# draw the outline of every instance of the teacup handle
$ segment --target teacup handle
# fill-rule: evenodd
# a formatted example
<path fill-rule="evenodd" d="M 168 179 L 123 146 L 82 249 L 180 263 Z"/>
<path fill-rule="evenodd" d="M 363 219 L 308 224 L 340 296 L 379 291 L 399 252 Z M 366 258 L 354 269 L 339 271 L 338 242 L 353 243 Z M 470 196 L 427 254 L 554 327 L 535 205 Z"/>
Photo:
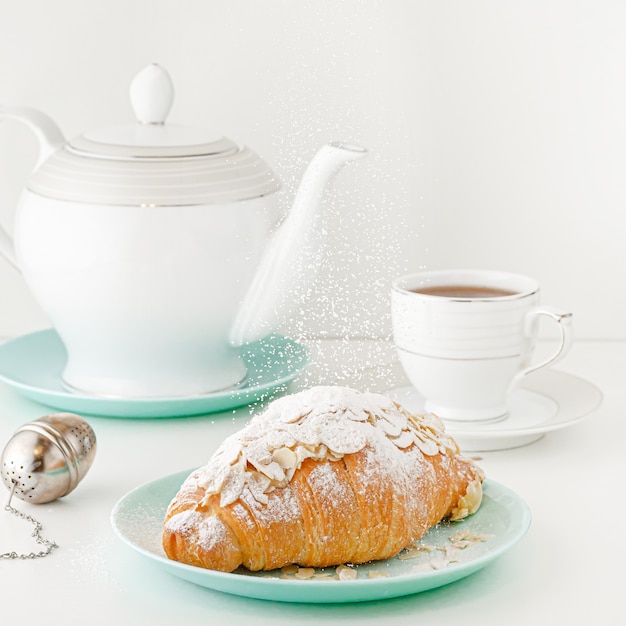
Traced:
<path fill-rule="evenodd" d="M 540 363 L 529 366 L 518 373 L 513 380 L 512 387 L 518 383 L 529 374 L 549 365 L 552 365 L 564 357 L 570 349 L 573 340 L 572 317 L 572 313 L 564 313 L 548 306 L 540 306 L 532 309 L 527 313 L 524 321 L 524 331 L 527 337 L 532 337 L 536 335 L 538 331 L 539 320 L 543 316 L 553 320 L 557 323 L 560 331 L 560 341 L 557 350 L 549 357 Z"/>

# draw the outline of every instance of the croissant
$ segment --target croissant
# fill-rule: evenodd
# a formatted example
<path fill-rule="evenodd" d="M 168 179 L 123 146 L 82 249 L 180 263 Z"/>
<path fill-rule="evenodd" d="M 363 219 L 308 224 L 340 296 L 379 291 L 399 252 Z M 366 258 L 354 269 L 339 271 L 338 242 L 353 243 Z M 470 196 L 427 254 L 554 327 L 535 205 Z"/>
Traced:
<path fill-rule="evenodd" d="M 229 572 L 243 565 L 251 571 L 270 570 L 293 564 L 308 567 L 322 567 L 390 558 L 413 543 L 444 518 L 459 520 L 475 512 L 481 504 L 483 472 L 471 461 L 464 458 L 438 418 L 430 414 L 412 414 L 385 396 L 332 386 L 317 387 L 273 401 L 263 413 L 253 418 L 244 429 L 227 438 L 205 466 L 191 473 L 169 505 L 163 526 L 162 545 L 168 558 L 199 567 Z"/>

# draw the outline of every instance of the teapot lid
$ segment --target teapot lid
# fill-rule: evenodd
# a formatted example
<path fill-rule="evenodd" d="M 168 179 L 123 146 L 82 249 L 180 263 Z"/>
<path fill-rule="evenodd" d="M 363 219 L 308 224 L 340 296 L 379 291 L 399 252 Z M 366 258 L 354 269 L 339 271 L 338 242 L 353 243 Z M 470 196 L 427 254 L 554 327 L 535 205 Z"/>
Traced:
<path fill-rule="evenodd" d="M 50 156 L 32 175 L 28 185 L 31 191 L 49 197 L 73 201 L 103 204 L 152 206 L 225 203 L 258 198 L 276 192 L 280 187 L 280 182 L 265 161 L 247 147 L 240 146 L 228 138 L 200 129 L 164 122 L 173 104 L 174 90 L 169 74 L 160 65 L 152 64 L 142 70 L 130 84 L 130 98 L 137 120 L 135 124 L 102 128 L 86 132 L 69 142 Z"/>
<path fill-rule="evenodd" d="M 137 123 L 100 128 L 88 131 L 70 141 L 67 148 L 73 152 L 86 156 L 120 159 L 198 157 L 223 154 L 237 151 L 238 146 L 229 139 L 199 128 L 167 123 L 166 119 L 171 109 L 174 99 L 174 89 L 172 81 L 166 70 L 157 64 L 151 64 L 136 75 L 130 85 L 130 99 Z"/>

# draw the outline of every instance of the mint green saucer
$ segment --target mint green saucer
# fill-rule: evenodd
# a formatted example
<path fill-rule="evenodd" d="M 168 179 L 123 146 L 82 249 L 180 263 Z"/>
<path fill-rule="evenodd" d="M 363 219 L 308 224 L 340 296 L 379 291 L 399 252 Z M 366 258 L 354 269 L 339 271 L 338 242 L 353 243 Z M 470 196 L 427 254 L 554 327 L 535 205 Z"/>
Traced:
<path fill-rule="evenodd" d="M 511 490 L 492 480 L 485 481 L 483 502 L 478 512 L 461 522 L 441 524 L 433 528 L 420 542 L 432 549 L 415 558 L 396 558 L 356 566 L 357 579 L 353 580 L 339 580 L 332 578 L 335 568 L 326 568 L 317 575 L 328 574 L 328 578 L 317 577 L 309 580 L 298 580 L 292 576 L 285 578 L 281 571 L 251 573 L 242 569 L 232 573 L 219 572 L 196 567 L 169 560 L 165 555 L 161 546 L 162 525 L 167 506 L 190 471 L 183 471 L 145 484 L 128 493 L 113 508 L 110 521 L 116 533 L 124 542 L 154 565 L 175 576 L 207 588 L 236 595 L 253 598 L 296 603 L 337 603 L 371 601 L 413 594 L 445 585 L 464 578 L 488 565 L 507 551 L 524 536 L 530 525 L 530 513 L 526 504 Z M 447 562 L 441 557 L 446 553 L 438 549 L 452 546 L 450 538 L 460 531 L 478 534 L 484 539 L 457 551 Z"/>
<path fill-rule="evenodd" d="M 264 401 L 286 389 L 287 384 L 305 368 L 309 357 L 307 349 L 301 344 L 280 335 L 272 335 L 242 349 L 242 357 L 248 369 L 248 376 L 244 385 L 238 388 L 201 396 L 136 399 L 99 397 L 69 391 L 63 386 L 61 375 L 66 359 L 66 351 L 56 332 L 50 329 L 25 335 L 6 342 L 0 345 L 0 380 L 22 395 L 37 402 L 60 410 L 89 415 L 122 418 L 147 418 L 182 417 L 219 412 L 260 401 Z"/>

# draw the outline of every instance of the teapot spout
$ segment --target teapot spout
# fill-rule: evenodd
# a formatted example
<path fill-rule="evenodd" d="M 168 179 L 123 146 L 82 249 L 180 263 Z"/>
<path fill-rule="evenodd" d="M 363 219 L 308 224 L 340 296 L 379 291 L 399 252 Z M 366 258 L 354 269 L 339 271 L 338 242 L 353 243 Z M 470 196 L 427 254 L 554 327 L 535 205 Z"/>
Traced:
<path fill-rule="evenodd" d="M 317 269 L 316 254 L 320 246 L 320 233 L 316 223 L 324 191 L 336 172 L 346 163 L 363 158 L 368 150 L 358 145 L 341 142 L 333 142 L 322 147 L 314 157 L 305 172 L 299 187 L 291 210 L 272 237 L 265 251 L 253 280 L 241 306 L 230 333 L 231 346 L 240 346 L 259 339 L 271 333 L 282 318 L 286 319 L 295 308 L 296 302 L 293 296 L 303 281 L 313 281 Z"/>

